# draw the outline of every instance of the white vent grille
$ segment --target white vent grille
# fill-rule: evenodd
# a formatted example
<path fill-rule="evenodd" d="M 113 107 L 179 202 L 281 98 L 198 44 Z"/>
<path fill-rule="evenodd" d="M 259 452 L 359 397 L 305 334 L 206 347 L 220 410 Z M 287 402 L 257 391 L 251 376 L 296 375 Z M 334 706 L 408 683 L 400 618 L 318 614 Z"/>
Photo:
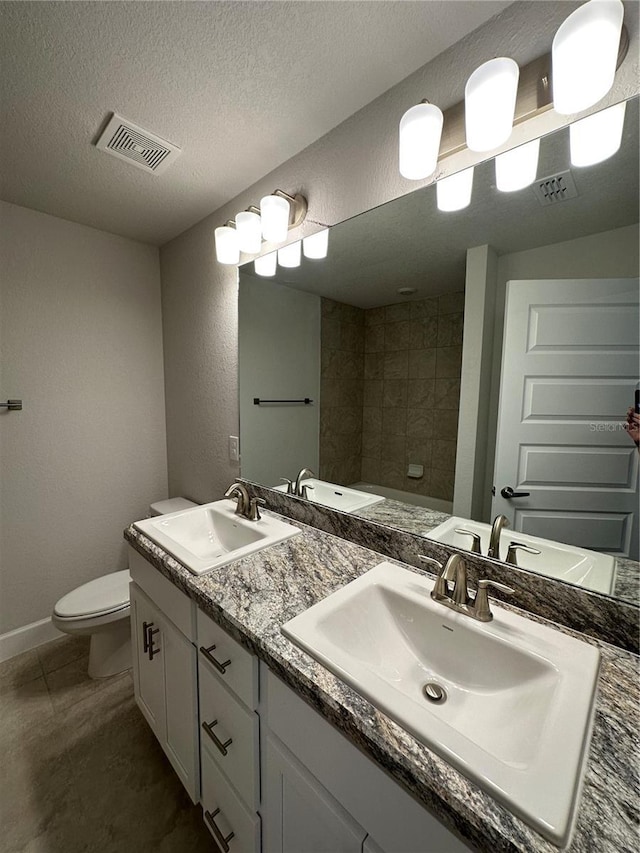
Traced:
<path fill-rule="evenodd" d="M 165 170 L 181 153 L 181 149 L 165 140 L 145 130 L 114 113 L 96 144 L 97 148 L 113 156 L 124 160 L 146 171 L 157 174 Z"/>
<path fill-rule="evenodd" d="M 545 206 L 554 205 L 563 201 L 577 197 L 578 193 L 570 171 L 567 170 L 563 172 L 537 180 L 532 188 L 535 195 L 541 205 Z"/>

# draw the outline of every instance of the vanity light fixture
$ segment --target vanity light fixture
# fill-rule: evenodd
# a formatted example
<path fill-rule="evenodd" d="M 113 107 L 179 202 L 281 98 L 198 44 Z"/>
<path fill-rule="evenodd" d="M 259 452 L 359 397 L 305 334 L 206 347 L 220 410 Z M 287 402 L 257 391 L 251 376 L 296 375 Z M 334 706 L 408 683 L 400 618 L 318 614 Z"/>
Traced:
<path fill-rule="evenodd" d="M 613 84 L 618 58 L 624 13 L 623 3 L 619 0 L 590 0 L 569 16 L 558 29 L 553 41 L 552 52 L 553 102 L 556 112 L 567 115 L 582 111 L 594 105 L 608 93 Z"/>
<path fill-rule="evenodd" d="M 261 219 L 257 208 L 252 207 L 237 214 L 235 220 L 239 243 L 240 251 L 249 254 L 258 254 L 261 249 L 262 238 Z"/>
<path fill-rule="evenodd" d="M 260 207 L 262 227 L 262 236 L 269 242 L 277 243 L 286 240 L 288 229 L 290 214 L 290 207 L 289 200 L 282 196 L 273 194 L 261 198 Z"/>
<path fill-rule="evenodd" d="M 569 129 L 571 164 L 576 167 L 582 167 L 594 165 L 607 159 L 617 152 L 621 144 L 626 106 L 626 102 L 622 102 L 607 109 L 587 117 L 570 125 Z"/>
<path fill-rule="evenodd" d="M 537 174 L 540 143 L 540 139 L 535 139 L 529 142 L 495 157 L 495 168 L 497 189 L 503 192 L 512 192 L 525 188 L 534 182 Z"/>
<path fill-rule="evenodd" d="M 238 265 L 240 254 L 239 237 L 236 229 L 229 220 L 225 225 L 215 229 L 214 235 L 215 239 L 216 256 L 218 263 L 226 265 Z"/>
<path fill-rule="evenodd" d="M 411 180 L 418 180 L 426 178 L 434 172 L 437 164 L 443 125 L 443 112 L 436 106 L 424 100 L 419 104 L 415 105 L 405 112 L 400 122 L 399 131 L 399 171 L 402 176 Z"/>
<path fill-rule="evenodd" d="M 507 141 L 512 132 L 519 76 L 519 68 L 515 60 L 505 57 L 500 57 L 487 61 L 474 71 L 467 81 L 465 89 L 465 122 L 467 147 L 473 152 L 485 152 L 495 149 Z"/>
<path fill-rule="evenodd" d="M 301 241 L 296 241 L 283 247 L 282 247 L 277 250 L 277 259 L 280 266 L 287 268 L 295 268 L 300 266 L 301 260 Z"/>
<path fill-rule="evenodd" d="M 469 168 L 439 180 L 436 184 L 437 206 L 440 211 L 447 212 L 451 212 L 461 210 L 465 208 L 470 204 L 473 184 L 474 167 Z"/>
<path fill-rule="evenodd" d="M 329 229 L 326 228 L 310 236 L 303 238 L 302 244 L 304 257 L 310 259 L 323 259 L 327 257 L 328 247 Z"/>
<path fill-rule="evenodd" d="M 271 277 L 276 274 L 277 262 L 277 252 L 271 252 L 255 259 L 254 264 L 255 273 L 262 277 Z"/>

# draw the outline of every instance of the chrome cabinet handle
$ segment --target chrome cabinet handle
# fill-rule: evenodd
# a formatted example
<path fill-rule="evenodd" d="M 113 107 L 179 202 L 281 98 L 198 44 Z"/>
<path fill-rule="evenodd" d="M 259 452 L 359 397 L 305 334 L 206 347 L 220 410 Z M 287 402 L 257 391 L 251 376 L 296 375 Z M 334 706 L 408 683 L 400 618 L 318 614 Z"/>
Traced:
<path fill-rule="evenodd" d="M 234 832 L 232 831 L 225 838 L 215 822 L 215 817 L 220 813 L 220 809 L 216 808 L 213 812 L 204 811 L 204 819 L 209 826 L 216 840 L 224 852 L 225 853 L 229 853 L 229 843 L 234 837 Z"/>
<path fill-rule="evenodd" d="M 506 486 L 502 488 L 500 493 L 503 498 L 509 500 L 513 498 L 527 497 L 531 494 L 528 492 L 520 491 L 516 491 L 510 486 Z"/>
<path fill-rule="evenodd" d="M 214 727 L 218 724 L 218 720 L 216 719 L 209 723 L 203 720 L 202 727 L 205 732 L 206 732 L 222 755 L 225 756 L 228 754 L 228 748 L 233 742 L 232 738 L 230 738 L 223 743 L 217 736 L 213 730 Z"/>
<path fill-rule="evenodd" d="M 231 663 L 230 658 L 223 662 L 218 661 L 211 653 L 212 651 L 216 649 L 216 645 L 214 644 L 207 648 L 200 646 L 200 653 L 222 674 L 226 674 L 226 669 Z"/>
<path fill-rule="evenodd" d="M 143 624 L 143 652 L 148 654 L 148 660 L 152 660 L 154 656 L 160 652 L 160 649 L 154 647 L 153 638 L 155 634 L 159 633 L 160 629 L 158 628 L 153 628 L 153 622 L 149 623 L 145 621 Z"/>
<path fill-rule="evenodd" d="M 154 623 L 148 623 L 144 621 L 142 626 L 143 634 L 143 652 L 146 654 L 149 650 L 149 637 L 148 632 L 150 627 Z"/>

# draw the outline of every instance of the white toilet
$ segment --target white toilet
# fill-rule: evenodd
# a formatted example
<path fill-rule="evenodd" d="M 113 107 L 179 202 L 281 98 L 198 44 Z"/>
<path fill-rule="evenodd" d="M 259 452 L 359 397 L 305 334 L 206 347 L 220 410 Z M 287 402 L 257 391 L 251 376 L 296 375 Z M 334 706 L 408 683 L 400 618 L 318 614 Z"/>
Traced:
<path fill-rule="evenodd" d="M 103 576 L 84 584 L 62 597 L 55 605 L 52 616 L 52 622 L 57 629 L 66 634 L 91 635 L 88 673 L 91 678 L 104 678 L 129 669 L 132 664 L 131 656 L 130 611 L 129 584 L 131 578 L 127 569 Z M 183 498 L 175 498 L 150 504 L 151 516 L 158 516 L 194 507 L 194 503 Z"/>

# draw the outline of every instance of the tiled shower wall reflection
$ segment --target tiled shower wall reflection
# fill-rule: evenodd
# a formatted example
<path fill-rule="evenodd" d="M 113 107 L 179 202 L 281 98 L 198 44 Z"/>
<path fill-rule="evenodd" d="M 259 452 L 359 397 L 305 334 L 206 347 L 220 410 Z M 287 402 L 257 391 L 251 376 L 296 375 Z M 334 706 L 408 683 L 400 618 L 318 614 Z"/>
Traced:
<path fill-rule="evenodd" d="M 452 501 L 453 493 L 460 386 L 464 292 L 414 302 L 404 302 L 365 311 L 329 300 L 322 299 L 322 355 L 320 477 L 344 484 L 360 480 Z M 406 473 L 410 463 L 422 465 L 425 473 L 419 479 L 409 478 Z"/>

